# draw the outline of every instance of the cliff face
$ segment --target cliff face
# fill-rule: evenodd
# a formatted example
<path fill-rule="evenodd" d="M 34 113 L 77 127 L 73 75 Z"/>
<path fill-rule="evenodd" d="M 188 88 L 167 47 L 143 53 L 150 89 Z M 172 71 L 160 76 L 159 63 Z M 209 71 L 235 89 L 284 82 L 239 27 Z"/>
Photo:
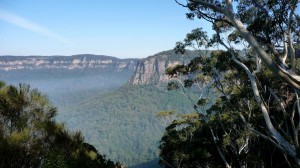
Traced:
<path fill-rule="evenodd" d="M 129 81 L 130 84 L 158 84 L 168 82 L 170 78 L 165 72 L 166 68 L 180 64 L 186 64 L 198 54 L 192 51 L 188 51 L 183 55 L 177 55 L 171 50 L 169 51 L 165 51 L 143 59 L 119 59 L 115 57 L 104 56 L 90 55 L 60 56 L 0 56 L 0 71 L 25 70 L 60 69 L 72 70 L 81 69 L 93 69 L 111 71 L 119 71 L 128 70 L 134 72 L 133 75 Z"/>
<path fill-rule="evenodd" d="M 135 85 L 138 84 L 156 84 L 168 82 L 168 81 L 172 79 L 167 75 L 165 73 L 166 68 L 177 65 L 178 64 L 185 64 L 187 63 L 193 58 L 197 55 L 196 52 L 188 51 L 183 55 L 177 55 L 172 51 L 165 51 L 152 56 L 148 57 L 139 61 L 138 61 L 135 73 L 134 74 L 130 81 L 130 83 Z"/>
<path fill-rule="evenodd" d="M 152 58 L 145 59 L 138 62 L 136 70 L 133 77 L 132 76 L 131 83 L 134 84 L 142 84 L 157 83 L 166 82 L 171 79 L 165 74 L 165 69 L 170 66 L 182 63 L 179 61 L 159 60 L 159 58 L 152 57 Z"/>
<path fill-rule="evenodd" d="M 12 70 L 35 69 L 67 69 L 71 70 L 73 69 L 94 68 L 101 68 L 99 69 L 112 68 L 121 71 L 125 69 L 135 71 L 138 59 L 120 59 L 113 57 L 106 56 L 88 55 L 76 55 L 74 56 L 68 56 L 70 57 L 62 56 L 4 56 L 0 57 L 0 70 L 8 71 Z"/>

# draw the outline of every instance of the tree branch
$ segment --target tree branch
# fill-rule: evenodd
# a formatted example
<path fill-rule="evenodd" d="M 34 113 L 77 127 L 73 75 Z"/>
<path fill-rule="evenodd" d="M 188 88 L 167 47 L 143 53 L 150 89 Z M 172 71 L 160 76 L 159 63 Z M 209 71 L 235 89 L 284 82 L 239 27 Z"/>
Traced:
<path fill-rule="evenodd" d="M 204 7 L 209 8 L 214 11 L 224 14 L 234 26 L 240 33 L 241 35 L 261 58 L 263 62 L 267 67 L 267 68 L 271 70 L 274 74 L 282 79 L 290 85 L 294 87 L 299 93 L 300 91 L 300 76 L 297 75 L 290 71 L 287 71 L 283 68 L 274 63 L 271 58 L 264 50 L 255 38 L 244 26 L 240 20 L 238 20 L 232 10 L 227 10 L 223 8 L 216 6 L 211 3 L 206 2 L 199 0 L 195 0 L 195 2 L 196 2 Z"/>
<path fill-rule="evenodd" d="M 187 7 L 188 6 L 181 3 L 176 0 L 174 1 L 179 5 L 183 7 Z"/>
<path fill-rule="evenodd" d="M 291 11 L 289 15 L 288 24 L 288 38 L 287 36 L 288 42 L 289 50 L 291 58 L 290 57 L 291 63 L 291 69 L 294 73 L 296 70 L 296 65 L 295 50 L 293 46 L 292 31 L 292 25 L 293 15 L 296 8 L 296 4 L 298 3 L 298 0 L 294 0 L 294 2 L 291 6 Z"/>
<path fill-rule="evenodd" d="M 217 30 L 217 36 L 219 40 L 219 43 L 225 47 L 231 54 L 232 55 L 231 59 L 241 67 L 245 70 L 251 83 L 251 84 L 255 99 L 262 112 L 265 122 L 266 125 L 268 130 L 272 135 L 274 137 L 278 144 L 284 148 L 284 151 L 282 152 L 285 152 L 296 160 L 297 160 L 298 162 L 297 157 L 294 147 L 285 140 L 275 128 L 273 125 L 269 115 L 269 113 L 261 97 L 260 96 L 256 81 L 255 82 L 255 77 L 253 73 L 251 73 L 247 66 L 235 58 L 235 56 L 233 52 L 220 38 L 219 32 Z M 300 164 L 300 159 L 299 162 L 298 164 Z"/>
<path fill-rule="evenodd" d="M 217 12 L 223 13 L 227 10 L 226 9 L 216 6 L 210 3 L 199 0 L 196 0 L 194 1 L 201 5 L 205 7 L 209 8 Z"/>

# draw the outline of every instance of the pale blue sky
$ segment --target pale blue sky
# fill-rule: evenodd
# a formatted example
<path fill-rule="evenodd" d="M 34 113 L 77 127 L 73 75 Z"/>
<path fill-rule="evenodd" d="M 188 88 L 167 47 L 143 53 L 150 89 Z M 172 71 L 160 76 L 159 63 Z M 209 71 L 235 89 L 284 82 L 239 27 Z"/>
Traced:
<path fill-rule="evenodd" d="M 0 0 L 0 37 L 1 41 L 0 50 L 0 55 L 57 55 L 90 54 L 98 54 L 114 56 L 121 58 L 143 58 L 165 50 L 171 49 L 175 46 L 175 42 L 182 40 L 188 32 L 197 27 L 202 27 L 207 31 L 211 27 L 198 20 L 192 21 L 186 19 L 185 14 L 187 10 L 176 4 L 174 0 Z"/>

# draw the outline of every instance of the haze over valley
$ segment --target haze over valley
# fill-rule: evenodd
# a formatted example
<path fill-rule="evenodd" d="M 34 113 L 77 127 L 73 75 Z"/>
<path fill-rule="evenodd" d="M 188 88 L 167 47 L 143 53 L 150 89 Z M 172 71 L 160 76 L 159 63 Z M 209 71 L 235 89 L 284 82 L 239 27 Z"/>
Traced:
<path fill-rule="evenodd" d="M 145 1 L 137 0 L 103 1 L 95 0 L 83 1 L 65 0 L 61 1 L 45 0 L 0 0 L 0 168 L 18 168 L 22 167 L 43 168 L 190 168 L 202 167 L 251 168 L 293 168 L 300 167 L 300 0 L 279 1 L 269 0 L 157 0 Z"/>
<path fill-rule="evenodd" d="M 139 165 L 153 167 L 158 166 L 158 143 L 164 131 L 164 127 L 160 119 L 156 117 L 158 112 L 168 110 L 177 110 L 182 113 L 186 113 L 193 110 L 188 99 L 182 101 L 182 97 L 179 92 L 173 91 L 167 91 L 167 83 L 171 78 L 166 75 L 165 71 L 167 67 L 187 62 L 195 57 L 195 52 L 189 51 L 183 55 L 176 55 L 173 50 L 161 52 L 153 56 L 142 59 L 119 59 L 114 57 L 91 55 L 59 56 L 40 57 L 38 56 L 5 56 L 0 57 L 0 78 L 10 84 L 18 85 L 20 83 L 30 84 L 31 88 L 37 88 L 44 93 L 48 95 L 51 102 L 58 107 L 58 111 L 57 120 L 66 123 L 67 127 L 73 130 L 81 130 L 87 141 L 95 146 L 100 152 L 105 154 L 108 158 L 125 164 L 131 166 Z"/>

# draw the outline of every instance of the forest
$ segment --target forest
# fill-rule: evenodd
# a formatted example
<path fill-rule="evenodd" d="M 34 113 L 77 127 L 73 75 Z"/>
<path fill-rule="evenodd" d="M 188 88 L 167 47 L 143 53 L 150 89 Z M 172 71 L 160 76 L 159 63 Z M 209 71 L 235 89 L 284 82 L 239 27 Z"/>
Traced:
<path fill-rule="evenodd" d="M 191 104 L 188 99 L 182 100 L 182 95 L 177 91 L 167 91 L 165 83 L 160 86 L 153 83 L 148 85 L 133 85 L 128 82 L 133 73 L 129 71 L 121 71 L 110 69 L 103 71 L 96 69 L 70 70 L 57 69 L 43 69 L 39 70 L 29 70 L 9 71 L 5 73 L 0 73 L 1 78 L 6 80 L 10 84 L 18 85 L 18 82 L 30 84 L 32 88 L 37 88 L 47 95 L 49 99 L 57 108 L 57 114 L 54 120 L 64 123 L 66 128 L 76 132 L 80 130 L 86 142 L 91 144 L 99 151 L 114 162 L 119 162 L 127 166 L 145 167 L 145 165 L 152 167 L 158 167 L 158 159 L 159 155 L 158 146 L 160 138 L 163 134 L 164 126 L 160 118 L 156 117 L 158 112 L 168 110 L 175 110 L 181 113 L 186 113 L 193 110 Z M 171 57 L 174 52 L 163 52 L 164 54 L 168 53 Z"/>
<path fill-rule="evenodd" d="M 71 132 L 65 128 L 64 124 L 59 123 L 54 120 L 57 110 L 42 93 L 35 89 L 31 89 L 29 85 L 21 84 L 17 87 L 12 85 L 7 85 L 3 82 L 0 82 L 0 106 L 1 110 L 0 135 L 0 153 L 1 167 L 57 167 L 121 167 L 121 164 L 112 162 L 112 161 L 106 159 L 105 156 L 99 154 L 95 147 L 85 142 L 84 138 L 80 132 Z"/>
<path fill-rule="evenodd" d="M 140 85 L 136 86 L 126 85 L 118 89 L 102 96 L 100 94 L 99 96 L 70 108 L 66 111 L 62 111 L 63 114 L 60 116 L 60 120 L 66 122 L 69 127 L 75 130 L 84 128 L 84 134 L 89 143 L 93 144 L 98 149 L 106 154 L 108 158 L 118 161 L 127 165 L 127 166 L 131 166 L 154 160 L 158 158 L 158 146 L 160 138 L 163 135 L 164 125 L 163 121 L 157 117 L 158 112 L 163 111 L 174 110 L 180 113 L 187 113 L 193 110 L 191 103 L 186 99 L 182 99 L 182 96 L 176 91 L 167 92 L 167 91 L 152 85 Z"/>
<path fill-rule="evenodd" d="M 184 53 L 186 48 L 212 48 L 219 45 L 221 49 L 212 51 L 210 56 L 201 55 L 186 65 L 179 65 L 167 69 L 168 74 L 175 77 L 186 76 L 179 82 L 170 82 L 168 89 L 189 88 L 202 88 L 197 86 L 207 86 L 215 93 L 216 101 L 212 102 L 209 97 L 199 96 L 199 100 L 194 105 L 195 112 L 187 115 L 179 115 L 166 129 L 165 133 L 160 142 L 160 163 L 166 167 L 296 167 L 300 167 L 299 152 L 300 109 L 299 102 L 299 66 L 298 62 L 300 41 L 299 33 L 299 1 L 233 1 L 229 0 L 223 1 L 212 1 L 188 0 L 187 3 L 176 2 L 189 10 L 186 16 L 190 19 L 203 19 L 211 23 L 214 33 L 211 37 L 201 28 L 193 29 L 183 41 L 176 44 L 175 51 L 180 54 Z M 203 110 L 203 105 L 210 105 L 209 109 Z"/>
<path fill-rule="evenodd" d="M 176 43 L 174 51 L 179 57 L 191 49 L 197 53 L 196 57 L 189 62 L 168 67 L 165 72 L 172 79 L 167 83 L 156 85 L 151 84 L 132 85 L 126 81 L 133 72 L 114 72 L 118 77 L 105 76 L 110 80 L 110 88 L 103 84 L 103 89 L 91 87 L 89 93 L 84 90 L 59 98 L 55 96 L 60 114 L 55 118 L 57 110 L 42 93 L 24 84 L 16 86 L 0 82 L 0 167 L 120 167 L 124 166 L 139 167 L 159 167 L 155 162 L 166 168 L 223 167 L 229 168 L 236 167 L 300 167 L 300 147 L 299 143 L 300 119 L 300 104 L 299 100 L 300 84 L 300 18 L 299 0 L 282 1 L 264 0 L 259 1 L 251 0 L 190 0 L 184 1 L 174 0 L 177 4 L 188 10 L 186 17 L 193 21 L 199 19 L 207 21 L 212 27 L 213 35 L 200 28 L 193 29 L 182 41 Z M 66 121 L 65 125 L 57 121 Z"/>

